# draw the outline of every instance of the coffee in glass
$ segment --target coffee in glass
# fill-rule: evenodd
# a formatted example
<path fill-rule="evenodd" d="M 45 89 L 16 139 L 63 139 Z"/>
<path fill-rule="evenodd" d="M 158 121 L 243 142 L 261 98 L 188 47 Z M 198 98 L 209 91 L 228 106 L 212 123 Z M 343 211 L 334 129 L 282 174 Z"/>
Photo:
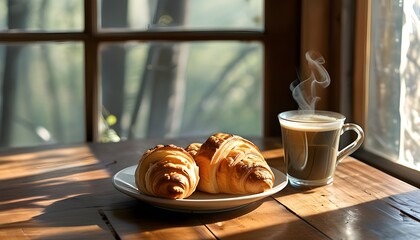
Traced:
<path fill-rule="evenodd" d="M 332 183 L 336 167 L 341 160 L 355 151 L 362 143 L 364 136 L 363 131 L 358 125 L 351 123 L 344 124 L 345 117 L 339 113 L 324 111 L 318 111 L 298 110 L 296 111 L 290 111 L 279 114 L 279 119 L 281 127 L 287 174 L 291 185 L 296 186 L 319 186 Z M 338 151 L 339 142 L 341 134 L 349 130 L 354 130 L 358 135 L 357 139 L 343 149 Z"/>

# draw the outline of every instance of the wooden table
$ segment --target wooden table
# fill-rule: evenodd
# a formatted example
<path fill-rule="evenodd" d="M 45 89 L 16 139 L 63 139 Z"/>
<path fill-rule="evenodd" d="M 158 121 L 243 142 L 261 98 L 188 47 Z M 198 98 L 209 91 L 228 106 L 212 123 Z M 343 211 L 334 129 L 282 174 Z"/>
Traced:
<path fill-rule="evenodd" d="M 111 182 L 112 176 L 121 169 L 136 164 L 143 151 L 160 143 L 172 143 L 184 147 L 193 141 L 204 141 L 204 139 L 184 139 L 182 140 L 143 140 L 104 144 L 99 143 L 57 147 L 47 147 L 4 152 L 0 156 L 0 239 L 199 239 L 420 239 L 420 193 L 419 189 L 352 158 L 345 159 L 338 167 L 334 183 L 328 186 L 310 189 L 295 189 L 289 186 L 276 194 L 236 210 L 219 213 L 180 213 L 163 210 L 125 195 L 115 189 Z M 281 145 L 278 139 L 252 140 L 262 149 L 270 165 L 284 171 Z"/>

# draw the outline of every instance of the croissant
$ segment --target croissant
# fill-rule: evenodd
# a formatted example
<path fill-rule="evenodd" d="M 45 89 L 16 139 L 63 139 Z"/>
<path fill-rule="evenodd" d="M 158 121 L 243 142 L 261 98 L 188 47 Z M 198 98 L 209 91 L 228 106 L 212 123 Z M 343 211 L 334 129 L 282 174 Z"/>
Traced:
<path fill-rule="evenodd" d="M 208 138 L 202 145 L 195 143 L 189 145 L 186 149 L 194 158 L 199 168 L 200 180 L 197 189 L 201 191 L 211 193 L 248 194 L 259 193 L 272 188 L 274 183 L 274 175 L 258 148 L 251 142 L 239 136 L 223 133 L 216 133 Z"/>
<path fill-rule="evenodd" d="M 199 170 L 192 156 L 183 148 L 172 145 L 157 145 L 157 146 L 145 152 L 142 156 L 136 169 L 135 176 L 135 182 L 140 192 L 148 195 L 172 199 L 182 199 L 191 195 L 196 189 L 199 179 Z"/>
<path fill-rule="evenodd" d="M 195 157 L 200 149 L 202 144 L 200 143 L 191 143 L 190 146 L 189 144 L 185 150 L 195 159 Z"/>

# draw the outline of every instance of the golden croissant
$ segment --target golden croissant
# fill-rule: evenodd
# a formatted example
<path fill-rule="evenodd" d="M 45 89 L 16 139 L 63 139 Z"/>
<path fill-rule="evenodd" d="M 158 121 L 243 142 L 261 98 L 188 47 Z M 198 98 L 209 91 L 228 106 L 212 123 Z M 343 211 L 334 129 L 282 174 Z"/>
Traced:
<path fill-rule="evenodd" d="M 191 195 L 196 189 L 199 179 L 199 170 L 192 156 L 183 148 L 172 145 L 157 145 L 157 146 L 145 152 L 142 156 L 137 167 L 135 174 L 135 182 L 140 192 L 148 195 L 172 199 L 182 199 Z"/>
<path fill-rule="evenodd" d="M 275 178 L 273 173 L 258 148 L 251 142 L 239 136 L 223 133 L 216 133 L 208 138 L 201 146 L 199 143 L 194 143 L 187 147 L 186 149 L 194 158 L 199 168 L 200 180 L 197 189 L 201 191 L 211 193 L 248 194 L 259 193 L 267 190 L 273 187 Z"/>

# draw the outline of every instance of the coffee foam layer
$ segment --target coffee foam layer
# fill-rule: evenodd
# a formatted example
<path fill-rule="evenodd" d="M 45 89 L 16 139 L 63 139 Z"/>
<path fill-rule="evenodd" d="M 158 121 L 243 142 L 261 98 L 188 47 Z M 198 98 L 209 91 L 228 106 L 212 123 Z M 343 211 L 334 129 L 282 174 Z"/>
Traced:
<path fill-rule="evenodd" d="M 312 114 L 301 114 L 299 115 L 291 116 L 289 119 L 293 121 L 310 122 L 333 122 L 337 120 L 336 118 L 331 117 L 322 115 Z"/>
<path fill-rule="evenodd" d="M 343 121 L 337 119 L 333 117 L 321 115 L 313 114 L 299 114 L 290 117 L 286 120 L 287 119 L 280 119 L 280 124 L 284 127 L 291 129 L 297 130 L 314 131 L 322 131 L 335 130 L 341 127 Z"/>

